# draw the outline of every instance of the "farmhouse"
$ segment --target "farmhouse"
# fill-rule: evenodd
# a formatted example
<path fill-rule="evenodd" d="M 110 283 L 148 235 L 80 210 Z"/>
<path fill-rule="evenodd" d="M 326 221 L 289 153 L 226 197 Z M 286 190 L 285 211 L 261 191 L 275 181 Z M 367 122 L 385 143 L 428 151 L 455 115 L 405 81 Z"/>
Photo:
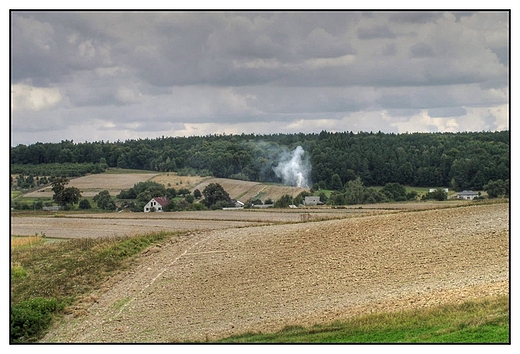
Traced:
<path fill-rule="evenodd" d="M 170 203 L 167 199 L 166 197 L 153 197 L 144 207 L 144 212 L 148 212 L 155 211 L 162 212 L 164 207 Z"/>
<path fill-rule="evenodd" d="M 472 200 L 479 195 L 477 194 L 479 193 L 469 190 L 465 190 L 457 194 L 457 198 L 460 199 Z"/>
<path fill-rule="evenodd" d="M 318 196 L 306 196 L 304 201 L 304 205 L 307 206 L 315 206 L 323 203 L 320 202 L 320 197 Z"/>

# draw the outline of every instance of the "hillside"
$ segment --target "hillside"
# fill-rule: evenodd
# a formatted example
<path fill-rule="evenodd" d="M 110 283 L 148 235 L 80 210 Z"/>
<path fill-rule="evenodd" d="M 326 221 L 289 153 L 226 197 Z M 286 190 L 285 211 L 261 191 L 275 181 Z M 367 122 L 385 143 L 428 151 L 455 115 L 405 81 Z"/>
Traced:
<path fill-rule="evenodd" d="M 303 191 L 309 189 L 288 186 L 270 183 L 252 182 L 231 179 L 194 176 L 182 176 L 172 172 L 155 172 L 141 173 L 129 172 L 92 174 L 85 176 L 76 178 L 72 178 L 67 186 L 75 187 L 81 190 L 83 197 L 91 197 L 104 190 L 108 190 L 112 196 L 118 195 L 121 190 L 132 188 L 136 183 L 143 182 L 148 180 L 162 184 L 167 188 L 176 188 L 174 189 L 187 188 L 192 192 L 196 189 L 202 190 L 210 183 L 219 183 L 228 193 L 232 199 L 237 199 L 245 202 L 251 198 L 256 197 L 264 201 L 269 198 L 275 201 L 285 194 L 288 194 L 294 197 Z M 48 186 L 26 194 L 23 197 L 42 198 L 52 198 L 53 194 L 50 186 Z"/>
<path fill-rule="evenodd" d="M 488 181 L 509 180 L 510 162 L 510 131 L 492 132 L 388 134 L 380 133 L 346 132 L 330 133 L 323 131 L 318 134 L 220 135 L 180 138 L 168 137 L 120 142 L 75 143 L 67 140 L 57 144 L 49 143 L 12 147 L 10 156 L 11 168 L 16 174 L 35 175 L 51 174 L 41 172 L 50 168 L 55 172 L 56 164 L 67 163 L 71 169 L 77 163 L 101 169 L 101 165 L 111 168 L 130 169 L 164 172 L 177 172 L 184 175 L 210 175 L 220 178 L 233 178 L 252 181 L 274 182 L 295 185 L 315 185 L 321 189 L 336 189 L 339 180 L 342 185 L 359 177 L 366 186 L 381 186 L 391 182 L 418 187 L 443 186 L 460 191 L 466 189 L 480 190 Z"/>
<path fill-rule="evenodd" d="M 308 188 L 304 188 L 288 186 L 277 184 L 269 184 L 258 182 L 253 182 L 220 178 L 209 178 L 194 187 L 192 190 L 197 189 L 201 191 L 210 183 L 216 183 L 220 184 L 232 199 L 236 199 L 244 202 L 253 198 L 257 198 L 263 201 L 270 199 L 275 201 L 284 195 L 287 194 L 295 197 L 303 191 L 308 191 Z"/>
<path fill-rule="evenodd" d="M 101 289 L 90 296 L 93 300 L 84 315 L 68 318 L 51 330 L 41 342 L 84 343 L 164 343 L 214 340 L 225 336 L 252 331 L 275 331 L 289 325 L 311 325 L 317 323 L 328 323 L 360 314 L 394 311 L 454 303 L 509 293 L 509 204 L 501 203 L 432 210 L 399 212 L 316 222 L 201 231 L 191 233 L 144 253 L 138 262 L 107 289 Z"/>

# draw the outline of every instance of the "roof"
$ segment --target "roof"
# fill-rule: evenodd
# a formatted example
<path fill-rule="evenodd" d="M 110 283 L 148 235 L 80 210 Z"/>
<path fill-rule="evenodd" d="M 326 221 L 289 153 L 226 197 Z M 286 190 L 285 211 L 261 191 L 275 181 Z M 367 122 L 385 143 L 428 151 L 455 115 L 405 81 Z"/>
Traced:
<path fill-rule="evenodd" d="M 166 197 L 155 197 L 151 199 L 154 200 L 162 206 L 164 207 L 165 206 L 169 204 L 170 203 Z"/>
<path fill-rule="evenodd" d="M 465 190 L 457 194 L 462 195 L 478 195 L 478 193 L 470 190 L 468 191 L 469 190 Z"/>

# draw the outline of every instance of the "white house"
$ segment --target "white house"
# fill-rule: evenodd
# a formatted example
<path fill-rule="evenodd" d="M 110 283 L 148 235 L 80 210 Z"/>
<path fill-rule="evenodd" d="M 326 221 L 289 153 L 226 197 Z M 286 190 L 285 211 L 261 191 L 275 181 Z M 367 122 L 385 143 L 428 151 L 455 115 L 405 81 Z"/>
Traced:
<path fill-rule="evenodd" d="M 165 206 L 169 204 L 169 202 L 166 197 L 153 197 L 144 207 L 144 212 L 148 212 L 153 211 L 162 212 Z"/>
<path fill-rule="evenodd" d="M 479 193 L 469 190 L 465 190 L 457 194 L 457 198 L 460 199 L 472 200 L 479 195 L 477 194 Z"/>

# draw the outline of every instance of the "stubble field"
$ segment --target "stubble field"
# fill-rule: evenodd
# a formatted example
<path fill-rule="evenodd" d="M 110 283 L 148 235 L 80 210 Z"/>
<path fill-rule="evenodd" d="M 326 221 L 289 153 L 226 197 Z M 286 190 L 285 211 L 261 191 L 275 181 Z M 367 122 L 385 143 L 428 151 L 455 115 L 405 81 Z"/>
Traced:
<path fill-rule="evenodd" d="M 244 220 L 248 227 L 233 227 L 230 223 L 237 220 L 221 219 L 230 227 L 194 231 L 144 253 L 137 263 L 110 288 L 97 291 L 92 297 L 96 299 L 83 316 L 68 318 L 49 332 L 42 342 L 104 342 L 108 343 L 202 341 L 250 331 L 274 331 L 289 325 L 308 325 L 342 319 L 364 313 L 426 307 L 509 293 L 509 205 L 505 203 L 488 204 L 466 203 L 461 207 L 415 210 L 383 208 L 375 211 L 351 213 L 340 219 L 315 218 L 308 222 L 285 224 L 265 224 L 261 221 Z M 301 213 L 294 212 L 284 216 L 299 221 Z M 152 220 L 175 223 L 176 220 L 160 216 Z M 85 222 L 96 223 L 102 219 L 85 218 Z"/>

